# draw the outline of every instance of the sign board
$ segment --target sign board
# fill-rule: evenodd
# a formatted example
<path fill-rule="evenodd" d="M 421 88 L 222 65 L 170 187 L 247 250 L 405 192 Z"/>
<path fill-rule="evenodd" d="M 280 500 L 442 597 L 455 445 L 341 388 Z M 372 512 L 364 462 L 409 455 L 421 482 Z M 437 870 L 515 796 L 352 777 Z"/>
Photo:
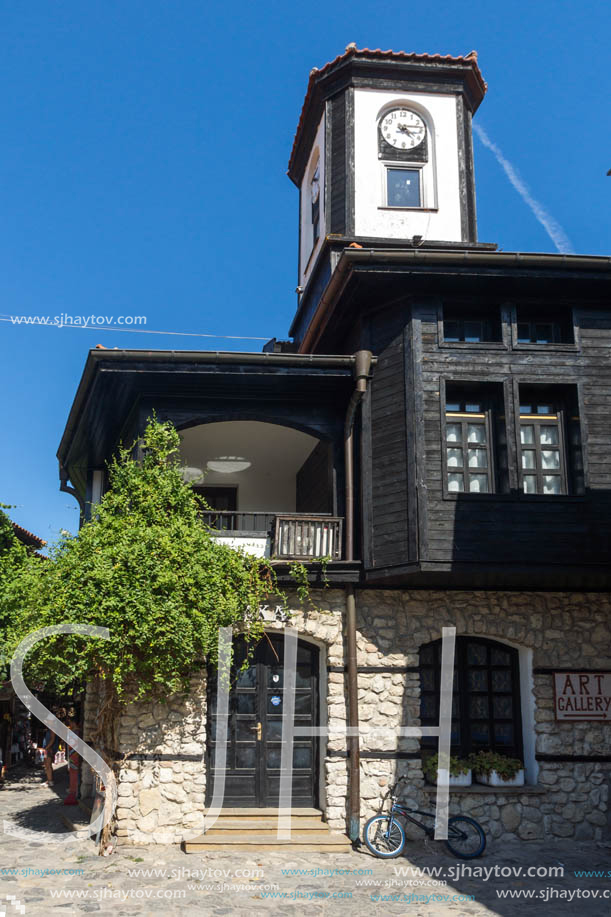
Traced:
<path fill-rule="evenodd" d="M 611 673 L 573 672 L 555 672 L 554 677 L 555 703 L 555 720 L 611 721 Z"/>

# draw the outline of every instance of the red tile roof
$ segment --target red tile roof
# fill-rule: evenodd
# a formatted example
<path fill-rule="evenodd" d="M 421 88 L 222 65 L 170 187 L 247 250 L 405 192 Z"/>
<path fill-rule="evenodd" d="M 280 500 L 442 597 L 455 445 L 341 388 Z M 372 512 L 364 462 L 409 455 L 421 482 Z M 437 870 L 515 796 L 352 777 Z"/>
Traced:
<path fill-rule="evenodd" d="M 294 140 L 290 158 L 288 170 L 290 174 L 293 163 L 307 108 L 310 103 L 315 82 L 333 67 L 353 56 L 374 60 L 389 60 L 434 63 L 445 62 L 460 64 L 469 64 L 482 91 L 482 95 L 486 92 L 487 87 L 477 63 L 477 52 L 473 50 L 467 56 L 460 56 L 407 52 L 397 52 L 390 50 L 372 49 L 364 48 L 359 50 L 353 42 L 347 46 L 345 51 L 319 69 L 314 67 L 310 72 L 307 90 Z"/>
<path fill-rule="evenodd" d="M 40 548 L 46 545 L 46 541 L 40 538 L 26 529 L 13 522 L 12 523 L 15 535 L 18 539 L 20 541 L 25 545 Z"/>

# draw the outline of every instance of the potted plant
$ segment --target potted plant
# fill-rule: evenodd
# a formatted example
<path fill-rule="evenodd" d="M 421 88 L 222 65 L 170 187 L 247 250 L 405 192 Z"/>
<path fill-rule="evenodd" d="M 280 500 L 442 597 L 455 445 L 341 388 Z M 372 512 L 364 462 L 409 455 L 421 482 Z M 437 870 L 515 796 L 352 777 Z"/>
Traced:
<path fill-rule="evenodd" d="M 490 751 L 482 751 L 471 756 L 469 760 L 478 782 L 485 785 L 500 787 L 524 785 L 524 774 L 523 763 L 518 759 L 509 757 Z"/>
<path fill-rule="evenodd" d="M 449 776 L 449 786 L 470 786 L 472 782 L 472 772 L 470 762 L 451 755 L 450 759 Z M 438 773 L 438 755 L 434 754 L 424 759 L 422 763 L 423 770 L 425 777 L 429 783 L 436 785 Z"/>

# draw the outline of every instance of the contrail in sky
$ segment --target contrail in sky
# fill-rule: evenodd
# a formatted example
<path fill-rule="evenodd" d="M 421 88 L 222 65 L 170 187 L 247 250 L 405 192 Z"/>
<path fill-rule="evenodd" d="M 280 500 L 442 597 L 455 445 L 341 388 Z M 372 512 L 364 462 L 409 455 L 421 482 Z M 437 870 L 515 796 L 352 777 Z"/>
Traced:
<path fill-rule="evenodd" d="M 563 228 L 531 194 L 527 186 L 514 167 L 505 157 L 500 149 L 490 138 L 485 130 L 478 123 L 473 123 L 473 128 L 483 145 L 491 151 L 504 171 L 509 181 L 542 225 L 557 249 L 561 253 L 573 253 L 573 247 Z"/>

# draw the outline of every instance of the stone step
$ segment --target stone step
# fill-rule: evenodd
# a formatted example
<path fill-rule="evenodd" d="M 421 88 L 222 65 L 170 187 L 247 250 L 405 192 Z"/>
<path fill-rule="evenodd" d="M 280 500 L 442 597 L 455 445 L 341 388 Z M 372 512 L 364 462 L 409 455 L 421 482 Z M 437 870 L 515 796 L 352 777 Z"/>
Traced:
<path fill-rule="evenodd" d="M 228 829 L 226 825 L 217 823 L 214 827 L 205 832 L 205 836 L 209 837 L 212 836 L 234 837 L 237 841 L 242 838 L 246 840 L 250 837 L 267 836 L 276 837 L 278 832 L 277 825 L 267 827 L 263 826 L 260 822 L 250 828 L 231 828 Z M 319 823 L 317 826 L 307 828 L 291 826 L 291 836 L 307 837 L 315 833 L 325 833 L 324 826 Z"/>
<path fill-rule="evenodd" d="M 278 826 L 278 820 L 275 818 L 261 818 L 242 820 L 219 816 L 213 827 L 209 831 L 221 830 L 226 831 L 255 832 L 271 830 L 276 831 Z M 313 818 L 291 818 L 291 827 L 298 830 L 308 831 L 313 830 L 317 831 L 325 830 L 327 826 L 322 820 L 322 818 L 317 819 Z"/>
<path fill-rule="evenodd" d="M 220 810 L 219 817 L 248 818 L 264 817 L 277 819 L 279 809 L 271 807 L 254 808 L 246 807 L 225 807 Z M 291 817 L 299 818 L 304 817 L 318 817 L 322 819 L 323 814 L 321 809 L 303 807 L 305 808 L 294 807 L 290 809 Z"/>
<path fill-rule="evenodd" d="M 295 836 L 290 839 L 281 840 L 272 835 L 253 835 L 243 836 L 238 839 L 235 835 L 212 835 L 208 833 L 192 840 L 182 842 L 182 848 L 185 853 L 191 853 L 217 851 L 233 852 L 238 851 L 253 851 L 253 848 L 264 848 L 265 852 L 280 850 L 295 852 L 322 852 L 335 853 L 350 852 L 352 848 L 351 842 L 346 836 L 327 831 L 308 832 L 306 836 Z"/>

